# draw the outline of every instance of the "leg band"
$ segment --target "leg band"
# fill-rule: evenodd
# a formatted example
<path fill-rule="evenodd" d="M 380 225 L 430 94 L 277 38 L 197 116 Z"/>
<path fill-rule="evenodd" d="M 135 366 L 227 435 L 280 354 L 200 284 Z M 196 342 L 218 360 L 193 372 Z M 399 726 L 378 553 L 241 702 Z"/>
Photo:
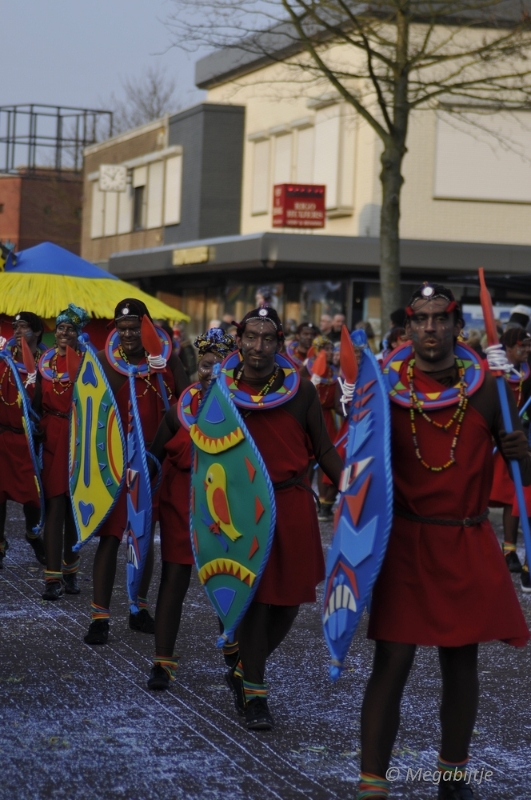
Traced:
<path fill-rule="evenodd" d="M 110 617 L 110 610 L 102 607 L 92 602 L 91 605 L 91 617 L 93 621 L 98 620 L 108 620 Z"/>
<path fill-rule="evenodd" d="M 230 643 L 226 642 L 223 646 L 223 655 L 226 656 L 236 655 L 239 650 L 239 643 L 237 641 Z"/>
<path fill-rule="evenodd" d="M 164 656 L 156 656 L 153 661 L 154 665 L 159 665 L 167 672 L 169 677 L 171 681 L 175 680 L 176 671 L 178 664 L 179 656 L 168 657 Z"/>
<path fill-rule="evenodd" d="M 241 660 L 240 660 L 235 667 L 233 673 L 237 678 L 240 678 L 243 682 L 244 675 L 243 666 Z"/>
<path fill-rule="evenodd" d="M 510 552 L 516 552 L 516 544 L 512 543 L 509 543 L 504 541 L 503 544 L 503 554 L 505 555 Z"/>
<path fill-rule="evenodd" d="M 244 691 L 245 695 L 246 702 L 250 701 L 257 698 L 262 698 L 267 699 L 268 693 L 266 684 L 256 684 L 243 680 Z"/>
<path fill-rule="evenodd" d="M 139 610 L 148 608 L 148 602 L 147 598 L 139 597 L 137 599 L 137 603 Z"/>
<path fill-rule="evenodd" d="M 44 570 L 44 577 L 46 583 L 59 582 L 62 580 L 62 572 L 58 572 L 54 571 Z"/>
<path fill-rule="evenodd" d="M 437 767 L 443 779 L 448 781 L 449 780 L 459 781 L 465 778 L 466 767 L 470 758 L 467 758 L 461 762 L 450 762 L 445 760 L 439 754 Z"/>
<path fill-rule="evenodd" d="M 67 564 L 63 561 L 62 571 L 64 575 L 75 574 L 78 572 L 80 564 L 80 557 L 78 557 L 73 563 Z"/>
<path fill-rule="evenodd" d="M 376 775 L 360 772 L 359 789 L 356 800 L 369 800 L 372 798 L 388 798 L 390 783 L 385 779 Z"/>

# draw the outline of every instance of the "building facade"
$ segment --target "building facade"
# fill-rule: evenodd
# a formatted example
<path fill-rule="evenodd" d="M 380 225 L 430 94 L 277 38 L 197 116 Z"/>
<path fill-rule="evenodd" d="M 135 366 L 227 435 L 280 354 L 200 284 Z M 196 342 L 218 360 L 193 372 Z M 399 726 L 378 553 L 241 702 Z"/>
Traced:
<path fill-rule="evenodd" d="M 190 333 L 197 333 L 213 319 L 239 318 L 255 304 L 258 290 L 267 291 L 284 319 L 318 321 L 322 313 L 344 312 L 350 325 L 368 318 L 378 330 L 380 313 L 378 273 L 381 190 L 379 181 L 381 145 L 372 128 L 320 80 L 302 87 L 285 76 L 283 63 L 270 64 L 226 50 L 198 61 L 195 83 L 208 91 L 207 102 L 156 123 L 86 150 L 85 197 L 93 197 L 84 213 L 83 256 L 103 263 L 121 278 L 135 281 L 191 316 Z M 470 112 L 465 124 L 456 121 L 443 104 L 440 109 L 412 114 L 401 204 L 403 304 L 419 280 L 430 278 L 446 282 L 468 303 L 477 303 L 477 266 L 486 268 L 496 301 L 506 305 L 531 299 L 531 113 L 496 114 L 496 138 L 486 133 L 477 112 Z M 292 183 L 321 184 L 326 186 L 326 224 L 323 229 L 295 230 L 274 228 L 272 214 L 274 185 Z M 98 164 L 112 162 L 126 164 L 130 179 L 128 201 L 98 196 Z M 119 150 L 126 141 L 139 145 L 133 153 Z M 143 136 L 155 136 L 156 145 L 140 144 Z M 166 160 L 178 166 L 170 177 Z"/>

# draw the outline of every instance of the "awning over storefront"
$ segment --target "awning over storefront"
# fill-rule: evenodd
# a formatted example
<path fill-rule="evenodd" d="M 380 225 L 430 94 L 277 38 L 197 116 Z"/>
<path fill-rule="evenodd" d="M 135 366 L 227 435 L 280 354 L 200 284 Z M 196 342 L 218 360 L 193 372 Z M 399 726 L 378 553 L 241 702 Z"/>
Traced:
<path fill-rule="evenodd" d="M 271 281 L 276 279 L 275 271 L 281 269 L 284 279 L 287 274 L 310 278 L 309 273 L 343 276 L 348 272 L 353 279 L 376 278 L 379 265 L 379 238 L 280 233 L 258 233 L 244 236 L 239 235 L 193 241 L 113 254 L 109 261 L 110 272 L 120 278 L 132 280 L 148 277 L 165 276 L 199 276 L 213 273 L 271 271 Z M 423 274 L 430 273 L 439 277 L 450 276 L 464 280 L 468 277 L 477 281 L 477 268 L 482 265 L 487 272 L 501 276 L 531 276 L 531 246 L 488 244 L 405 239 L 401 241 L 401 259 L 403 276 L 421 278 Z"/>

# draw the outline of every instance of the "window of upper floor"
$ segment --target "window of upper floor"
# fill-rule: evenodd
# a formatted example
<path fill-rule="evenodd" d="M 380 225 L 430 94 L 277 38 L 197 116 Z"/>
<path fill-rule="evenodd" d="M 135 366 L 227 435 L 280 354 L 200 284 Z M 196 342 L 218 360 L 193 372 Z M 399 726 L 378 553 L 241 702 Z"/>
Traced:
<path fill-rule="evenodd" d="M 147 157 L 148 163 L 141 164 L 142 158 L 127 162 L 129 178 L 125 191 L 100 191 L 97 172 L 88 176 L 92 187 L 91 212 L 91 238 L 97 238 L 125 234 L 135 231 L 179 224 L 181 215 L 182 153 L 180 148 L 175 147 L 156 154 L 159 158 Z"/>
<path fill-rule="evenodd" d="M 307 117 L 275 128 L 248 135 L 252 148 L 251 171 L 251 215 L 267 214 L 271 211 L 273 185 L 290 182 L 326 185 L 326 206 L 329 217 L 353 214 L 354 198 L 354 178 L 356 135 L 355 115 L 343 104 L 336 102 L 317 109 Z"/>

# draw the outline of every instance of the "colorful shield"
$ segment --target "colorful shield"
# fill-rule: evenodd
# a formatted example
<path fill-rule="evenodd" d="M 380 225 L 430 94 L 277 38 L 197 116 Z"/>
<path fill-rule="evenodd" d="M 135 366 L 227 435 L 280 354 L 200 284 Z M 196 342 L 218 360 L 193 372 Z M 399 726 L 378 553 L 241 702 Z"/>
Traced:
<path fill-rule="evenodd" d="M 327 556 L 323 617 L 323 623 L 325 638 L 332 657 L 330 676 L 334 681 L 339 678 L 348 649 L 362 614 L 370 599 L 370 595 L 384 557 L 392 521 L 392 479 L 390 457 L 390 415 L 388 394 L 377 362 L 369 349 L 364 331 L 355 331 L 352 335 L 354 344 L 363 349 L 353 399 L 349 411 L 347 440 L 339 506 L 335 519 L 335 534 Z"/>
<path fill-rule="evenodd" d="M 127 589 L 132 613 L 138 613 L 138 592 L 150 544 L 152 533 L 151 525 L 152 517 L 152 494 L 142 427 L 136 399 L 135 368 L 130 366 L 129 379 L 129 421 L 127 435 L 127 461 L 126 478 L 127 500 L 127 523 L 126 527 L 127 537 Z"/>
<path fill-rule="evenodd" d="M 70 426 L 70 470 L 69 481 L 72 505 L 78 536 L 78 548 L 89 540 L 98 530 L 111 511 L 121 491 L 125 476 L 124 437 L 115 399 L 93 347 L 87 344 L 81 365 L 74 385 Z"/>
<path fill-rule="evenodd" d="M 17 387 L 19 395 L 19 402 L 22 414 L 22 424 L 32 464 L 34 476 L 34 480 L 40 507 L 40 517 L 39 522 L 33 532 L 40 533 L 44 527 L 44 513 L 45 509 L 43 488 L 40 475 L 41 469 L 41 461 L 40 454 L 36 449 L 34 443 L 33 434 L 39 419 L 37 414 L 33 410 L 28 396 L 24 387 L 23 378 L 27 376 L 27 373 L 21 365 L 22 375 L 12 357 L 8 346 L 15 340 L 10 340 L 6 348 L 0 350 L 0 358 L 4 359 L 11 370 L 12 375 Z"/>
<path fill-rule="evenodd" d="M 276 514 L 273 488 L 262 458 L 226 388 L 217 366 L 212 382 L 190 431 L 193 447 L 191 500 L 191 528 L 192 544 L 200 580 L 214 608 L 224 625 L 224 637 L 231 642 L 235 630 L 252 600 L 269 555 L 275 526 Z"/>

